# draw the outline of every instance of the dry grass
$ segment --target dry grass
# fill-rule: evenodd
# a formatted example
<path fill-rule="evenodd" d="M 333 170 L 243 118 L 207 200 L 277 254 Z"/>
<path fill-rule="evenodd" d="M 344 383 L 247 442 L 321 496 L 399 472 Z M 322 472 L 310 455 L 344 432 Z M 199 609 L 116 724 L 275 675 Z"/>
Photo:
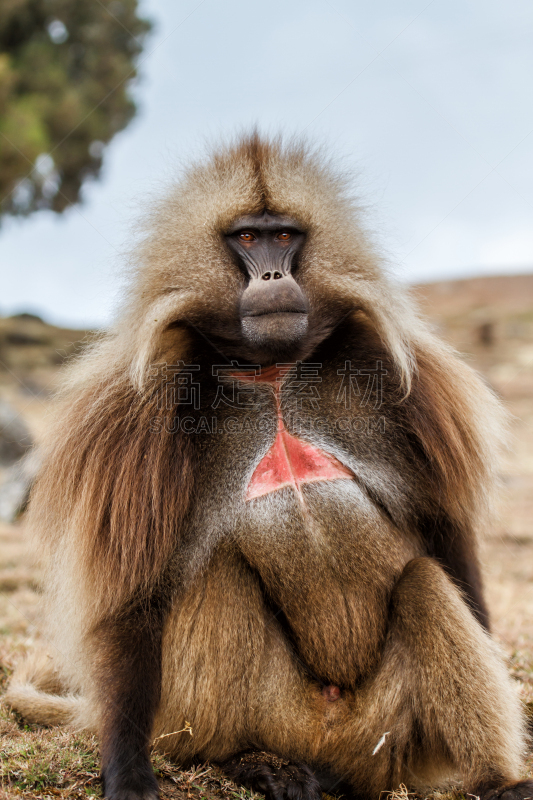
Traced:
<path fill-rule="evenodd" d="M 52 797 L 71 798 L 102 797 L 99 775 L 99 757 L 97 741 L 94 736 L 87 734 L 75 734 L 59 729 L 45 729 L 39 726 L 24 724 L 4 708 L 0 709 L 0 800 L 7 798 L 31 798 L 36 799 Z M 183 771 L 157 753 L 151 760 L 161 788 L 161 795 L 164 800 L 175 798 L 182 800 L 213 800 L 223 798 L 234 798 L 238 800 L 253 800 L 255 794 L 242 788 L 237 787 L 218 770 L 210 765 L 199 765 Z"/>
<path fill-rule="evenodd" d="M 509 667 L 533 716 L 533 301 L 533 275 L 512 279 L 489 279 L 433 285 L 419 289 L 420 302 L 429 316 L 435 320 L 442 333 L 480 370 L 504 399 L 513 416 L 514 445 L 506 459 L 502 473 L 502 502 L 499 517 L 483 543 L 487 593 L 493 620 L 494 633 L 509 657 Z M 0 708 L 0 800 L 16 798 L 83 797 L 100 794 L 98 745 L 92 736 L 26 725 L 5 708 Z M 38 624 L 40 598 L 35 586 L 36 574 L 27 551 L 23 526 L 0 526 L 0 687 L 25 649 L 32 646 Z M 46 352 L 41 346 L 38 367 L 33 373 L 29 351 L 22 358 L 10 352 L 10 373 L 0 374 L 0 392 L 22 412 L 35 435 L 39 436 L 48 407 L 47 390 L 53 382 L 54 358 L 47 358 L 51 368 L 46 370 Z M 235 786 L 212 766 L 203 765 L 184 771 L 154 753 L 153 762 L 160 781 L 163 799 L 232 798 L 253 800 L 254 794 Z M 402 787 L 390 795 L 390 800 L 414 800 L 415 796 Z M 447 794 L 433 793 L 432 800 L 460 800 L 462 793 L 452 792 Z M 483 343 L 483 327 L 489 322 L 492 341 Z M 533 755 L 528 761 L 528 774 L 533 774 Z"/>

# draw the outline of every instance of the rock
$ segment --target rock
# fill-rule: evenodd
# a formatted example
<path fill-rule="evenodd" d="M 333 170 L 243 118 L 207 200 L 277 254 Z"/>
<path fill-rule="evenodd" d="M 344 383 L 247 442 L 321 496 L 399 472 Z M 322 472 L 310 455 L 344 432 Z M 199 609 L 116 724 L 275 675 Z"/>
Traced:
<path fill-rule="evenodd" d="M 8 467 L 12 465 L 26 453 L 33 443 L 31 435 L 25 423 L 9 403 L 0 399 L 0 467 Z"/>
<path fill-rule="evenodd" d="M 38 469 L 37 458 L 35 452 L 31 450 L 32 438 L 27 426 L 11 405 L 4 400 L 0 400 L 0 520 L 7 522 L 13 522 L 24 508 L 27 502 L 30 489 Z"/>
<path fill-rule="evenodd" d="M 30 491 L 39 469 L 40 460 L 36 450 L 31 450 L 11 466 L 3 471 L 0 483 L 0 522 L 14 523 L 27 504 Z"/>

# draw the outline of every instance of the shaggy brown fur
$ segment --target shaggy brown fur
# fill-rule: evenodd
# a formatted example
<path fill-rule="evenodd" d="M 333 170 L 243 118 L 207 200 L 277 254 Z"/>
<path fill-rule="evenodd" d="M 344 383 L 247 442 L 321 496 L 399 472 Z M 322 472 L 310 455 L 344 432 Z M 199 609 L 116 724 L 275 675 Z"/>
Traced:
<path fill-rule="evenodd" d="M 47 553 L 48 635 L 54 658 L 34 657 L 15 673 L 6 699 L 30 720 L 95 728 L 101 734 L 105 791 L 114 800 L 156 797 L 157 787 L 149 767 L 148 746 L 151 740 L 182 763 L 198 758 L 226 762 L 229 773 L 276 797 L 318 797 L 316 774 L 327 787 L 344 782 L 355 795 L 371 799 L 403 783 L 418 789 L 460 778 L 469 792 L 518 800 L 533 794 L 531 782 L 518 783 L 524 752 L 524 727 L 520 705 L 488 628 L 477 554 L 476 536 L 485 524 L 502 425 L 500 404 L 477 376 L 429 332 L 401 291 L 388 281 L 341 174 L 299 142 L 288 146 L 253 135 L 192 166 L 148 216 L 142 237 L 133 250 L 131 285 L 115 327 L 76 365 L 67 379 L 46 447 L 44 468 L 32 496 L 29 518 Z M 305 484 L 299 494 L 289 487 L 246 501 L 246 486 L 274 440 L 278 424 L 273 385 L 255 384 L 253 406 L 218 403 L 216 369 L 239 357 L 239 300 L 248 282 L 222 238 L 236 219 L 265 211 L 292 218 L 307 237 L 294 277 L 310 304 L 306 360 L 321 364 L 320 406 L 301 402 L 294 368 L 282 379 L 281 407 L 287 432 L 338 460 L 354 478 Z M 339 377 L 348 361 L 363 374 L 380 362 L 386 370 L 382 403 L 339 403 Z M 201 401 L 197 408 L 168 392 L 176 376 L 164 365 L 195 365 Z M 194 735 L 168 734 L 183 729 L 188 720 Z"/>

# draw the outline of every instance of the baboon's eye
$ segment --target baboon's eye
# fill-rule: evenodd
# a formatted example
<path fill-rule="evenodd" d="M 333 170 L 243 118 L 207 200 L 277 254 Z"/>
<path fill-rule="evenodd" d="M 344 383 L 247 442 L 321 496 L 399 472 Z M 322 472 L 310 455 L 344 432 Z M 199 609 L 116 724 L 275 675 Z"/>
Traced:
<path fill-rule="evenodd" d="M 287 241 L 291 239 L 291 234 L 288 232 L 280 232 L 277 237 L 277 239 L 283 241 Z"/>
<path fill-rule="evenodd" d="M 243 241 L 244 242 L 251 242 L 256 240 L 256 237 L 250 232 L 241 232 L 239 235 L 239 240 Z"/>

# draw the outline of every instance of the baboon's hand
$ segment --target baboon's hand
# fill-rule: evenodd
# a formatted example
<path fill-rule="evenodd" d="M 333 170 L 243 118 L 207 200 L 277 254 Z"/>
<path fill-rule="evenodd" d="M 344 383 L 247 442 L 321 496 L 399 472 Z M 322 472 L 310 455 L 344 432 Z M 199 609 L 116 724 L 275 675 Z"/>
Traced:
<path fill-rule="evenodd" d="M 222 765 L 223 769 L 234 782 L 264 794 L 268 800 L 320 800 L 322 796 L 320 785 L 312 770 L 305 764 L 292 762 L 280 758 L 273 754 L 261 752 L 248 752 L 236 756 Z"/>
<path fill-rule="evenodd" d="M 103 793 L 108 800 L 159 800 L 158 784 L 148 759 L 143 758 L 128 764 L 120 764 L 115 761 L 110 761 L 102 771 Z"/>
<path fill-rule="evenodd" d="M 533 780 L 525 780 L 515 783 L 489 788 L 485 786 L 481 788 L 474 793 L 480 797 L 480 800 L 533 800 Z"/>

